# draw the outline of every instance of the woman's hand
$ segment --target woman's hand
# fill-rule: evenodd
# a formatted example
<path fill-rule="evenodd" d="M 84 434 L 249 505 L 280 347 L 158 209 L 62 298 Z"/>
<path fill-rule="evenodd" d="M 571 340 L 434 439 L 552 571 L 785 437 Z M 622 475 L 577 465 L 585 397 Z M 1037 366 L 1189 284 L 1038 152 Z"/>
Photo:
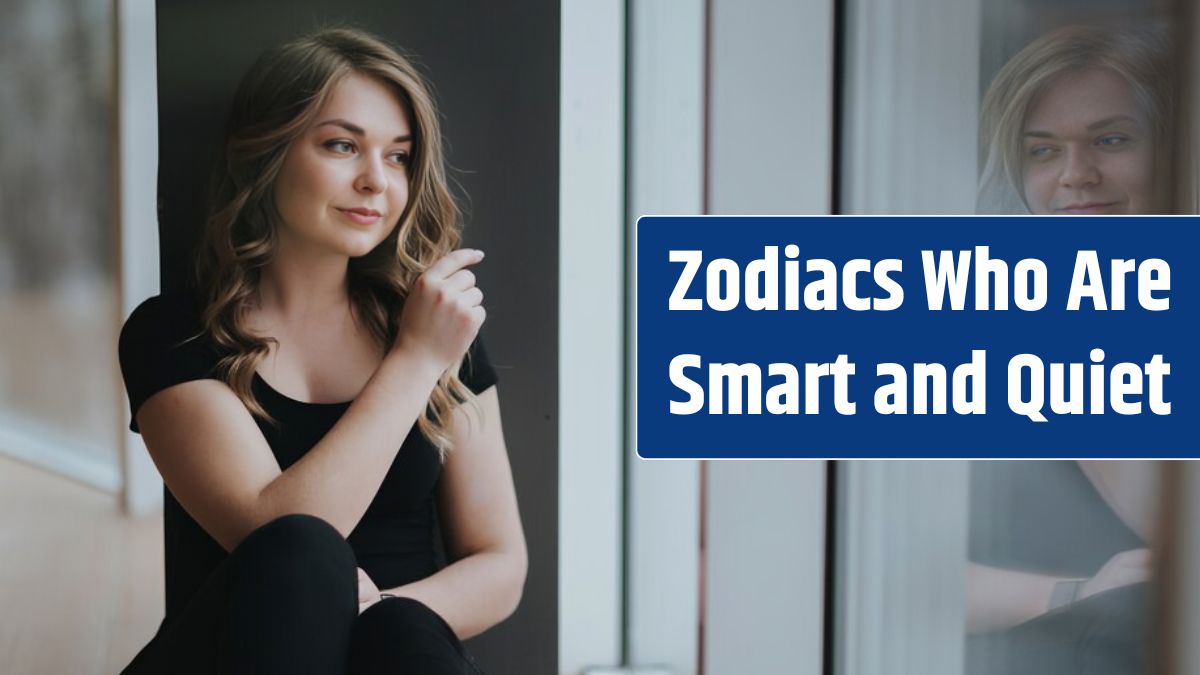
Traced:
<path fill-rule="evenodd" d="M 1126 550 L 1113 555 L 1100 569 L 1095 575 L 1081 584 L 1077 600 L 1080 600 L 1111 589 L 1147 581 L 1151 578 L 1152 558 L 1150 550 L 1146 548 Z"/>
<path fill-rule="evenodd" d="M 395 348 L 413 350 L 423 358 L 429 359 L 439 367 L 439 372 L 447 369 L 464 354 L 487 316 L 482 304 L 483 294 L 475 285 L 475 275 L 465 267 L 481 262 L 484 253 L 473 249 L 457 249 L 438 260 L 416 280 L 406 299 L 399 323 Z"/>
<path fill-rule="evenodd" d="M 380 601 L 380 591 L 364 570 L 358 567 L 358 593 L 359 615 L 374 604 Z"/>

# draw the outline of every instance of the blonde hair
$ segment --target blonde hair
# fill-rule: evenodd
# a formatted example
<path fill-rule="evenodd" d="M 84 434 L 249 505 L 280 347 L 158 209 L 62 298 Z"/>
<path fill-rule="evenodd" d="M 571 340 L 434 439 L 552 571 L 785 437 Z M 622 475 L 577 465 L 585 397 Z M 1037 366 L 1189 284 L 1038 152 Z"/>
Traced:
<path fill-rule="evenodd" d="M 1069 26 L 1043 35 L 1025 47 L 999 71 L 984 96 L 980 121 L 981 167 L 976 211 L 980 213 L 1008 214 L 1029 212 L 1023 193 L 1021 172 L 1023 167 L 1022 137 L 1027 116 L 1040 95 L 1063 76 L 1096 69 L 1110 70 L 1129 83 L 1139 104 L 1150 120 L 1156 166 L 1160 173 L 1166 165 L 1166 140 L 1171 131 L 1174 101 L 1169 42 L 1165 29 L 1157 27 L 1118 29 L 1095 26 Z"/>
<path fill-rule="evenodd" d="M 350 73 L 369 76 L 393 90 L 407 110 L 412 122 L 413 149 L 409 164 L 409 201 L 390 235 L 371 252 L 349 261 L 347 284 L 352 312 L 385 348 L 393 345 L 403 302 L 421 272 L 460 244 L 460 213 L 448 187 L 438 116 L 430 89 L 412 63 L 396 49 L 374 35 L 352 28 L 330 28 L 290 41 L 260 56 L 237 87 L 225 135 L 222 161 L 216 171 L 211 205 L 196 271 L 204 329 L 223 353 L 217 372 L 255 416 L 276 423 L 257 401 L 250 386 L 259 361 L 267 355 L 274 338 L 260 338 L 247 331 L 246 312 L 256 298 L 262 271 L 275 255 L 280 218 L 274 203 L 274 186 L 290 144 L 307 130 L 336 85 Z M 438 449 L 443 461 L 451 443 L 445 425 L 451 410 L 461 402 L 475 399 L 457 376 L 461 360 L 442 376 L 416 426 Z"/>

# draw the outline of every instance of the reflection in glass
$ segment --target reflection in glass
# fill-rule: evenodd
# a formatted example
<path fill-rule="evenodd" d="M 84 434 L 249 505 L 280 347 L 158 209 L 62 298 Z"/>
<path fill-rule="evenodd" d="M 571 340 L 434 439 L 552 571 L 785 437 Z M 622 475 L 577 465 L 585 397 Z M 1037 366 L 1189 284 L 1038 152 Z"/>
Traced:
<path fill-rule="evenodd" d="M 1018 53 L 998 74 L 984 98 L 980 127 L 985 147 L 977 210 L 982 213 L 1087 214 L 1149 214 L 1166 212 L 1168 206 L 1163 169 L 1169 146 L 1165 143 L 1172 105 L 1170 55 L 1164 30 L 1112 30 L 1090 27 L 1067 27 L 1040 38 Z"/>
<path fill-rule="evenodd" d="M 967 574 L 967 673 L 1140 673 L 1146 670 L 1156 467 L 1152 462 L 1088 462 L 974 462 L 971 474 L 970 562 Z M 1171 54 L 1165 30 L 1157 28 L 1109 28 L 1076 26 L 1058 29 L 1030 43 L 1001 68 L 984 97 L 980 128 L 984 148 L 977 210 L 984 213 L 1081 215 L 1165 213 L 1169 208 L 1169 133 L 1172 128 Z"/>

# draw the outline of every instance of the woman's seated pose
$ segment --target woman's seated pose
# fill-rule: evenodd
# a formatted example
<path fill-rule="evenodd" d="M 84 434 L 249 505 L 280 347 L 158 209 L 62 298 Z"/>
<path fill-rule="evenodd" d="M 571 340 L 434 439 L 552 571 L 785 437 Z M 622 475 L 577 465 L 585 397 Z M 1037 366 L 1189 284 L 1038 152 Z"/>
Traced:
<path fill-rule="evenodd" d="M 967 630 L 977 635 L 968 645 L 968 673 L 1142 673 L 1147 606 L 1145 584 L 1151 577 L 1157 466 L 1151 461 L 972 462 L 971 562 L 967 576 Z M 1170 51 L 1164 30 L 1073 26 L 1046 34 L 1025 47 L 1000 70 L 984 97 L 980 129 L 984 156 L 978 203 L 979 212 L 999 214 L 1073 215 L 1158 214 L 1170 212 L 1170 138 L 1173 101 Z"/>
<path fill-rule="evenodd" d="M 134 421 L 165 481 L 166 617 L 157 633 L 125 673 L 479 673 L 460 642 L 508 618 L 520 601 L 528 561 L 501 425 L 495 373 L 476 335 L 486 316 L 471 267 L 484 259 L 481 251 L 460 248 L 460 216 L 447 186 L 437 112 L 426 84 L 411 64 L 388 44 L 359 30 L 327 29 L 288 43 L 262 56 L 240 82 L 230 116 L 193 291 L 149 298 L 128 317 L 120 337 L 120 359 Z M 440 524 L 448 566 L 437 569 L 434 526 Z"/>

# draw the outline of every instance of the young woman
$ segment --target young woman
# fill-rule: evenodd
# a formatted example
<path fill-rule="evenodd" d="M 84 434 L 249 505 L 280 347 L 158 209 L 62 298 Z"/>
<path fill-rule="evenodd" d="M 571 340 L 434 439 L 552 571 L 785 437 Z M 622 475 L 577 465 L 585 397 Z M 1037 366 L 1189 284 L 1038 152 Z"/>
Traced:
<path fill-rule="evenodd" d="M 495 373 L 476 334 L 486 315 L 470 267 L 484 259 L 481 251 L 458 248 L 460 221 L 446 183 L 437 113 L 426 85 L 410 63 L 386 43 L 360 31 L 331 28 L 293 41 L 262 56 L 246 75 L 235 96 L 194 292 L 150 298 L 135 310 L 122 329 L 119 353 L 134 421 L 165 481 L 166 616 L 158 632 L 125 673 L 478 673 L 460 642 L 509 617 L 519 602 L 526 572 L 526 551 L 501 426 Z M 434 555 L 435 514 L 440 524 L 449 565 L 438 571 Z"/>
<path fill-rule="evenodd" d="M 968 643 L 966 672 L 1141 672 L 1148 607 L 1143 583 L 1151 578 L 1156 466 L 1151 462 L 976 462 L 972 464 L 971 564 L 967 575 L 967 622 L 970 633 L 987 634 Z M 977 205 L 981 213 L 1054 215 L 1152 214 L 1169 212 L 1172 79 L 1169 44 L 1160 30 L 1073 26 L 1046 34 L 1023 49 L 1000 70 L 984 97 L 981 125 L 984 160 Z"/>
<path fill-rule="evenodd" d="M 984 160 L 976 211 L 997 214 L 1158 214 L 1170 212 L 1168 197 L 1173 98 L 1170 52 L 1164 32 L 1154 29 L 1120 30 L 1083 26 L 1072 26 L 1046 34 L 1025 47 L 998 72 L 983 100 L 980 129 Z"/>

